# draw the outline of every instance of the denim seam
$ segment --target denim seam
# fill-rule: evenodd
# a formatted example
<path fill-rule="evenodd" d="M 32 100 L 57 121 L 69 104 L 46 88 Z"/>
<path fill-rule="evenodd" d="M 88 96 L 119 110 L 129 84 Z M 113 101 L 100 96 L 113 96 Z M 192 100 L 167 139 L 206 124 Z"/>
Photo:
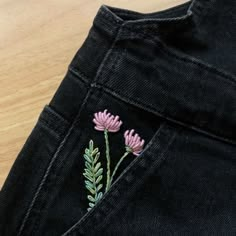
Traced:
<path fill-rule="evenodd" d="M 113 22 L 111 23 L 117 24 L 115 25 L 120 26 L 122 22 L 123 21 L 118 19 L 114 19 L 114 17 L 113 17 L 102 9 L 101 9 L 100 13 L 105 17 L 111 21 L 112 22 L 106 22 L 108 21 L 105 22 L 109 24 L 112 26 L 114 26 L 110 23 Z"/>
<path fill-rule="evenodd" d="M 118 53 L 118 57 L 117 55 L 115 60 L 114 59 L 110 66 L 112 70 L 115 70 L 117 67 L 122 58 L 123 55 L 125 54 L 126 50 L 124 50 L 126 49 L 122 50 Z M 108 83 L 109 77 L 107 74 L 106 78 L 104 75 L 104 82 L 103 82 L 104 84 Z M 113 57 L 116 53 L 117 54 L 117 53 L 113 51 L 112 54 L 113 52 Z M 111 71 L 110 72 L 111 74 Z"/>
<path fill-rule="evenodd" d="M 65 165 L 64 164 L 67 159 L 65 155 L 64 157 L 63 155 L 62 162 L 59 166 L 59 167 L 54 165 L 53 167 L 52 165 L 52 170 L 50 171 L 50 175 L 55 177 L 52 178 L 56 180 L 57 180 L 61 173 L 61 169 L 63 169 Z M 88 101 L 89 99 L 92 95 L 93 94 L 93 90 L 90 90 L 87 95 L 85 100 L 84 101 L 84 106 L 80 108 L 83 110 L 86 109 L 87 104 L 88 106 Z M 36 235 L 36 233 L 40 224 L 41 221 L 39 217 L 37 217 L 38 219 L 35 223 L 32 230 L 32 235 Z M 56 182 L 50 181 L 50 176 L 48 175 L 49 176 L 48 178 L 47 185 L 51 185 L 51 189 L 50 187 L 46 188 L 48 189 L 45 193 L 45 190 L 44 193 L 49 194 L 49 188 L 51 191 L 53 187 L 53 185 L 52 184 Z M 42 203 L 39 209 L 39 212 L 42 212 L 43 208 L 44 210 L 45 208 L 46 201 L 41 201 Z M 83 133 L 83 129 L 82 127 L 79 133 L 78 139 L 79 141 Z M 71 130 L 71 131 L 73 130 L 75 126 L 73 126 Z M 67 138 L 67 140 L 65 142 L 69 140 Z M 77 118 L 79 118 L 78 116 Z"/>
<path fill-rule="evenodd" d="M 145 104 L 141 101 L 136 98 L 136 99 L 131 98 L 127 96 L 121 95 L 118 93 L 121 91 L 115 91 L 108 87 L 103 84 L 97 84 L 96 86 L 114 97 L 129 104 L 133 105 L 140 108 L 150 112 L 161 117 L 165 118 L 165 119 L 182 126 L 206 135 L 219 140 L 235 145 L 236 144 L 236 140 L 230 138 L 224 137 L 221 134 L 214 130 L 215 134 L 211 132 L 206 131 L 206 130 L 189 123 L 185 121 L 179 120 L 174 117 L 172 117 L 168 114 L 163 114 L 163 112 L 157 109 L 149 104 Z"/>
<path fill-rule="evenodd" d="M 215 0 L 208 0 L 207 4 L 207 6 L 205 2 L 204 6 L 198 2 L 193 1 L 193 3 L 191 3 L 186 14 L 186 15 L 180 17 L 183 18 L 184 18 L 191 14 L 190 12 L 193 12 L 196 16 L 200 16 L 201 14 L 201 21 L 202 21 L 204 16 L 210 8 L 210 3 L 214 1 Z M 181 9 L 185 7 L 188 3 L 187 2 L 176 6 L 162 10 L 161 12 L 160 10 L 160 14 L 170 11 L 174 13 Z M 119 14 L 135 16 L 139 15 L 139 12 L 135 13 L 136 12 L 132 12 L 128 9 L 115 9 L 115 11 Z M 151 25 L 149 22 L 141 21 L 143 22 L 138 22 L 131 26 L 134 28 L 138 28 L 147 27 Z M 115 23 L 120 23 L 121 21 L 117 19 L 117 22 L 115 21 L 113 17 L 112 17 L 103 9 L 101 9 L 101 13 L 108 19 L 112 20 Z M 157 28 L 158 26 L 155 21 L 155 23 L 153 23 Z M 168 20 L 172 19 L 176 19 L 174 18 L 169 18 Z M 125 21 L 123 22 L 127 23 L 130 21 Z M 156 15 L 158 12 L 157 10 Z M 173 10 L 170 9 L 173 8 Z M 179 17 L 176 18 L 179 19 Z M 126 12 L 123 11 L 125 10 Z"/>
<path fill-rule="evenodd" d="M 167 18 L 159 22 L 176 20 L 183 19 L 192 14 L 191 13 L 191 12 L 201 20 L 197 22 L 199 23 L 197 24 L 203 23 L 204 18 L 211 8 L 210 7 L 211 5 L 209 4 L 215 1 L 213 0 L 208 0 L 207 4 L 206 6 L 206 2 L 204 6 L 201 4 L 200 6 L 198 1 L 197 3 L 194 2 L 192 3 L 187 11 L 186 15 L 174 18 Z M 138 22 L 133 25 L 132 24 L 132 29 L 135 28 L 143 28 L 148 27 L 153 25 L 154 26 L 158 28 L 160 26 L 156 23 L 158 22 L 153 23 L 142 21 L 143 22 Z M 182 9 L 176 9 L 177 10 L 172 12 L 174 13 Z M 171 8 L 167 8 L 165 11 L 171 10 Z M 186 7 L 185 4 L 188 4 L 186 3 L 188 2 L 184 3 L 183 8 Z M 178 4 L 177 6 L 174 7 L 178 7 Z M 151 20 L 153 20 L 152 17 Z M 127 21 L 126 21 L 127 23 L 129 22 Z M 125 12 L 124 14 L 126 14 Z M 154 20 L 156 20 L 155 18 Z M 161 14 L 161 11 L 160 12 Z M 158 20 L 158 17 L 157 19 Z"/>
<path fill-rule="evenodd" d="M 55 115 L 54 112 L 53 112 L 47 109 L 51 109 L 53 108 L 48 108 L 48 105 L 46 105 L 43 111 L 38 120 L 39 122 L 43 122 L 46 125 L 51 129 L 57 133 L 57 135 L 62 136 L 65 131 L 67 127 L 70 123 L 65 119 L 60 116 L 61 117 L 57 117 L 60 115 Z M 52 122 L 56 124 L 58 123 L 57 127 L 54 127 L 50 124 L 50 121 Z M 65 128 L 61 128 L 61 127 L 65 126 Z M 50 120 L 49 122 L 49 118 Z"/>
<path fill-rule="evenodd" d="M 171 57 L 175 58 L 177 60 L 196 65 L 201 67 L 214 74 L 221 76 L 224 80 L 229 81 L 235 86 L 236 86 L 236 78 L 232 75 L 227 72 L 220 70 L 211 65 L 204 64 L 204 63 L 200 61 L 196 58 L 187 56 L 182 56 L 178 55 L 173 51 L 169 50 L 166 46 L 165 43 L 149 34 L 145 34 L 143 33 L 137 32 L 125 25 L 124 24 L 124 28 L 128 30 L 130 32 L 134 34 L 134 36 L 138 36 L 144 39 L 150 40 L 151 42 L 155 43 L 156 46 L 165 53 Z M 218 77 L 217 80 L 220 80 Z"/>
<path fill-rule="evenodd" d="M 102 201 L 98 202 L 99 203 L 80 220 L 76 223 L 67 231 L 63 234 L 63 236 L 67 236 L 71 235 L 75 232 L 80 231 L 79 226 L 85 222 L 85 227 L 89 227 L 93 223 L 90 218 L 90 222 L 88 222 L 89 218 L 92 213 L 94 218 L 99 212 L 104 215 L 107 217 L 107 212 L 104 212 L 104 203 L 108 204 L 110 202 L 109 199 L 114 198 L 118 198 L 121 194 L 121 192 L 116 189 L 117 185 L 121 186 L 125 182 L 126 182 L 130 184 L 129 178 L 130 179 L 135 176 L 135 173 L 136 169 L 141 167 L 146 169 L 150 169 L 150 166 L 146 164 L 142 164 L 142 161 L 147 162 L 147 160 L 145 159 L 141 159 L 142 157 L 141 155 L 140 158 L 138 158 L 133 161 L 127 166 L 123 172 L 123 174 L 119 176 L 110 189 L 106 194 L 107 198 Z M 165 136 L 171 135 L 171 137 L 168 142 L 168 144 L 161 144 L 165 147 L 163 151 L 159 147 L 161 157 L 158 160 L 159 164 L 164 160 L 163 156 L 170 145 L 173 141 L 178 129 L 174 131 L 172 129 L 168 129 L 167 125 L 168 124 L 164 121 L 162 129 L 160 128 L 157 130 L 156 135 L 159 135 L 158 136 L 151 140 L 146 147 L 147 155 L 150 155 L 151 152 L 152 151 L 148 148 L 152 146 L 154 142 L 162 137 L 163 133 L 157 134 L 157 132 L 161 129 L 161 133 L 163 131 Z M 113 205 L 110 205 L 108 210 L 110 215 L 112 211 Z M 124 180 L 123 181 L 123 182 L 119 182 L 118 179 Z M 153 161 L 153 158 L 148 161 Z M 131 181 L 137 181 L 133 179 L 132 179 Z M 97 210 L 98 212 L 96 212 L 96 208 Z"/>
<path fill-rule="evenodd" d="M 103 78 L 103 75 L 107 69 L 105 66 L 104 61 L 105 63 L 110 56 L 111 60 L 111 66 L 113 66 L 117 61 L 118 60 L 114 59 L 114 53 L 113 53 L 115 45 L 118 39 L 118 37 L 123 26 L 122 24 L 118 29 L 116 34 L 115 39 L 113 42 L 111 47 L 107 52 L 102 63 L 101 62 L 101 66 L 102 67 L 98 68 L 97 73 L 93 82 L 91 85 L 92 87 L 96 87 L 96 83 L 98 82 L 100 78 Z"/>
<path fill-rule="evenodd" d="M 70 122 L 65 118 L 61 115 L 56 112 L 51 106 L 47 105 L 45 105 L 43 112 L 47 113 L 51 115 L 49 116 L 52 116 L 55 120 L 60 122 L 63 123 L 69 124 Z M 41 118 L 44 119 L 44 115 L 42 112 L 42 114 Z"/>
<path fill-rule="evenodd" d="M 68 69 L 70 73 L 71 71 L 72 75 L 76 76 L 77 79 L 80 79 L 78 80 L 84 83 L 89 84 L 91 79 L 89 79 L 89 78 L 85 73 L 80 70 L 82 69 L 79 69 L 79 70 L 72 66 L 71 65 Z"/>
<path fill-rule="evenodd" d="M 63 137 L 63 133 L 60 131 L 54 128 L 45 120 L 39 120 L 38 125 L 39 125 L 46 129 L 52 133 L 54 134 L 54 137 L 55 135 L 57 139 L 60 139 L 58 138 Z"/>
<path fill-rule="evenodd" d="M 86 94 L 82 104 L 75 118 L 73 123 L 72 123 L 64 137 L 61 142 L 56 149 L 55 153 L 53 155 L 49 164 L 46 168 L 46 171 L 43 177 L 40 182 L 28 208 L 24 217 L 21 224 L 20 223 L 18 234 L 16 235 L 20 236 L 24 230 L 25 226 L 27 222 L 30 218 L 30 215 L 34 207 L 35 203 L 37 200 L 48 177 L 51 173 L 51 169 L 59 154 L 64 147 L 64 145 L 70 136 L 73 129 L 76 125 L 79 119 L 81 113 L 84 107 L 85 106 L 94 86 L 94 85 L 100 76 L 101 78 L 104 69 L 104 65 L 108 58 L 112 58 L 112 51 L 117 40 L 119 34 L 122 27 L 121 27 L 117 29 L 117 31 L 110 48 L 105 55 L 99 67 L 98 68 L 97 73 L 93 80 L 90 84 L 90 87 Z M 35 231 L 35 228 L 33 227 L 32 231 L 36 232 Z"/>

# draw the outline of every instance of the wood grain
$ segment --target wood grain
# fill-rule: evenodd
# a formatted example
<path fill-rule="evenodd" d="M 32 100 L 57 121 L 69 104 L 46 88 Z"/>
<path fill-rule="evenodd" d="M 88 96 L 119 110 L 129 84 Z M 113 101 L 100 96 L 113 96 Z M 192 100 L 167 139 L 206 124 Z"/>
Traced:
<path fill-rule="evenodd" d="M 103 4 L 139 11 L 144 13 L 158 11 L 186 2 L 186 0 L 151 0 L 147 1 L 139 0 L 134 1 L 122 0 L 117 1 L 113 0 L 46 0 L 42 1 L 30 0 L 23 0 L 19 1 L 9 0 L 1 0 L 0 5 L 0 48 L 1 52 L 0 57 L 0 150 L 0 187 L 2 186 L 16 157 L 35 124 L 39 114 L 43 108 L 43 106 L 49 102 L 63 78 L 69 63 L 77 50 L 81 45 L 86 37 L 99 7 Z"/>

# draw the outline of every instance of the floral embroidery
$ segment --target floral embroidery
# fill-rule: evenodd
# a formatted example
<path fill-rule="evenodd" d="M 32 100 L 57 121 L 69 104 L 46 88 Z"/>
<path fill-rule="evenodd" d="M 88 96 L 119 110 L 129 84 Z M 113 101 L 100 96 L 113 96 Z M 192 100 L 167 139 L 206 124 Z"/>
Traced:
<path fill-rule="evenodd" d="M 115 116 L 110 114 L 111 113 L 107 113 L 107 109 L 105 109 L 104 112 L 99 112 L 94 114 L 95 119 L 94 117 L 93 122 L 96 124 L 95 129 L 99 131 L 103 131 L 104 133 L 104 137 L 106 146 L 106 150 L 107 168 L 107 176 L 106 189 L 105 191 L 107 192 L 111 183 L 110 182 L 110 154 L 109 145 L 108 132 L 115 132 L 119 131 L 122 121 L 119 121 L 119 116 Z"/>
<path fill-rule="evenodd" d="M 95 118 L 93 120 L 94 123 L 96 124 L 95 129 L 99 131 L 103 131 L 107 130 L 109 132 L 115 132 L 119 131 L 120 127 L 122 123 L 122 121 L 119 121 L 119 116 L 115 116 L 110 114 L 109 112 L 107 115 L 107 109 L 103 111 L 105 112 L 99 112 L 94 114 Z"/>
<path fill-rule="evenodd" d="M 146 141 L 142 140 L 141 140 L 140 136 L 136 133 L 137 134 L 133 135 L 134 134 L 134 130 L 132 129 L 131 131 L 127 130 L 124 134 L 126 147 L 127 152 L 131 152 L 135 155 L 138 156 L 141 152 L 143 150 L 144 142 Z"/>
<path fill-rule="evenodd" d="M 113 170 L 111 175 L 110 165 L 111 157 L 110 159 L 109 137 L 109 133 L 119 132 L 122 122 L 119 116 L 115 116 L 107 112 L 107 108 L 102 112 L 95 113 L 93 121 L 95 125 L 95 129 L 98 131 L 103 131 L 106 150 L 107 169 L 106 176 L 106 184 L 104 193 L 108 191 L 112 183 L 114 177 L 120 165 L 125 158 L 127 156 L 131 153 L 136 156 L 140 155 L 143 149 L 145 141 L 136 133 L 134 129 L 130 130 L 126 130 L 124 134 L 125 151 Z M 86 179 L 85 181 L 85 185 L 87 189 L 90 193 L 87 197 L 90 202 L 89 203 L 88 211 L 102 198 L 103 194 L 101 191 L 103 184 L 100 182 L 103 178 L 103 169 L 101 166 L 101 162 L 98 162 L 99 157 L 100 153 L 98 148 L 94 148 L 94 144 L 91 139 L 89 143 L 89 148 L 86 148 L 84 153 L 85 165 L 84 173 L 83 174 Z"/>

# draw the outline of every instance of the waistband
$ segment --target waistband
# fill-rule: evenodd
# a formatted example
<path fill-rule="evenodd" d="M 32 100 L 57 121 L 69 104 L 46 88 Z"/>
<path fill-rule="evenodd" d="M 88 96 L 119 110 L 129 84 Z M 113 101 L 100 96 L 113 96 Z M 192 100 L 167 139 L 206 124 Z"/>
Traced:
<path fill-rule="evenodd" d="M 214 0 L 195 0 L 160 12 L 144 13 L 103 5 L 99 9 L 94 19 L 93 24 L 85 41 L 70 65 L 70 69 L 86 81 L 127 102 L 172 121 L 178 123 L 227 142 L 236 144 L 236 78 L 231 74 L 204 63 L 193 58 L 181 55 L 165 46 L 159 37 L 162 32 L 174 31 L 178 32 L 189 27 L 196 27 L 203 18 L 205 13 L 213 6 Z"/>

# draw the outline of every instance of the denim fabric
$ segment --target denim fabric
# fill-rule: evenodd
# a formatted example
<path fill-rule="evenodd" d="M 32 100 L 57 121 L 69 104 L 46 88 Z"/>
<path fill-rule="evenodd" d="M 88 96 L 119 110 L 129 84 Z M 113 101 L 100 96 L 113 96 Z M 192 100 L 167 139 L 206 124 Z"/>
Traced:
<path fill-rule="evenodd" d="M 64 78 L 52 99 L 41 112 L 37 123 L 16 160 L 2 189 L 0 197 L 0 235 L 6 236 L 39 235 L 172 235 L 193 234 L 206 235 L 213 234 L 236 235 L 236 71 L 235 67 L 236 55 L 236 2 L 231 0 L 196 0 L 164 11 L 146 14 L 104 5 L 99 8 L 87 37 L 70 63 Z M 84 165 L 83 153 L 91 138 L 100 148 L 102 165 L 106 163 L 103 133 L 94 129 L 93 119 L 94 113 L 107 109 L 113 114 L 119 115 L 123 122 L 120 131 L 110 135 L 111 165 L 112 170 L 123 152 L 123 134 L 125 130 L 134 128 L 146 142 L 143 152 L 138 156 L 129 156 L 123 161 L 110 189 L 91 210 L 87 211 L 88 199 L 83 177 Z"/>

